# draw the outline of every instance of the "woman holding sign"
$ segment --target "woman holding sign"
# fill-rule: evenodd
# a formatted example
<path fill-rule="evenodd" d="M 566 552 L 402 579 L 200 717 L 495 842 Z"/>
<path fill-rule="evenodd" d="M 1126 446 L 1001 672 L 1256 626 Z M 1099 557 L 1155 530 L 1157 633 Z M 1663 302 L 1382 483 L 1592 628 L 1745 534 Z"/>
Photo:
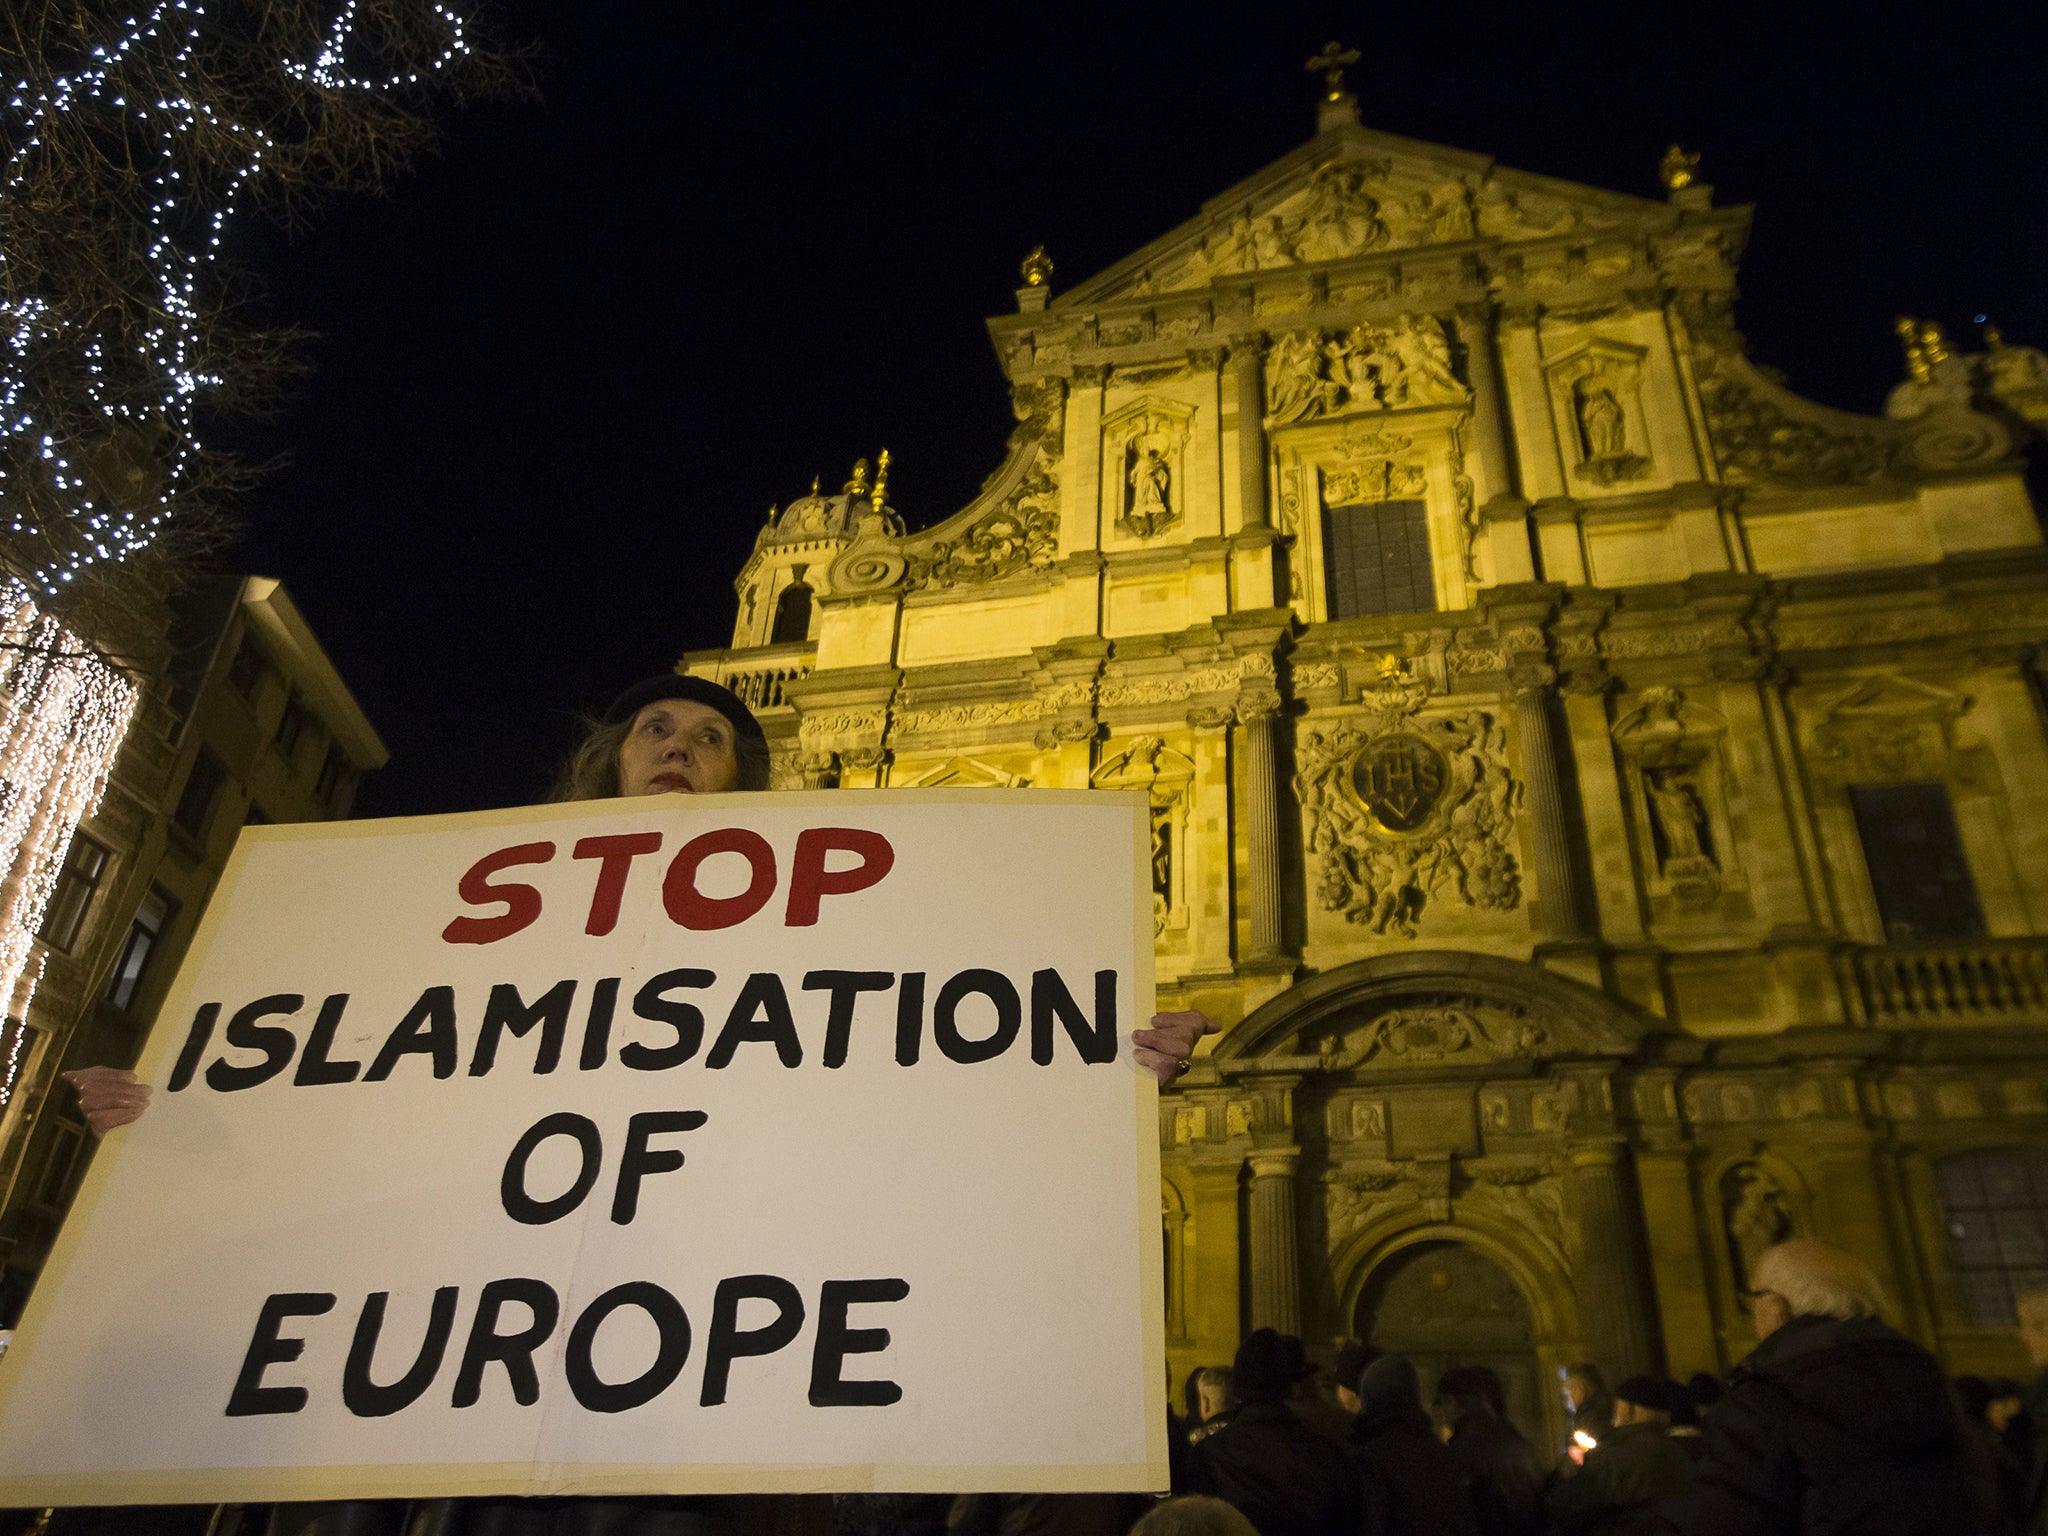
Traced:
<path fill-rule="evenodd" d="M 554 799 L 568 801 L 661 794 L 767 790 L 771 760 L 764 731 L 747 706 L 731 691 L 706 679 L 664 673 L 626 689 L 591 727 L 564 768 Z M 148 1105 L 151 1090 L 129 1070 L 90 1066 L 64 1074 L 78 1092 L 80 1110 L 96 1137 L 137 1120 Z M 1134 1058 L 1166 1087 L 1187 1070 L 1196 1041 L 1218 1027 L 1203 1013 L 1188 1011 L 1154 1015 L 1150 1027 L 1133 1031 Z"/>
<path fill-rule="evenodd" d="M 769 750 L 762 727 L 738 696 L 708 680 L 669 674 L 645 680 L 620 695 L 592 727 L 566 767 L 556 798 L 571 801 L 672 793 L 707 794 L 768 788 Z M 578 1532 L 616 1529 L 651 1536 L 658 1532 L 704 1533 L 721 1525 L 716 1507 L 699 1501 L 657 1508 L 649 1501 L 577 1501 L 562 1506 L 495 1500 L 463 1507 L 461 1527 L 477 1536 L 493 1532 Z M 1185 1070 L 1196 1041 L 1216 1026 L 1200 1013 L 1158 1014 L 1132 1037 L 1134 1059 L 1165 1085 Z M 88 1123 L 97 1135 L 137 1119 L 147 1107 L 150 1091 L 129 1072 L 91 1067 L 71 1075 Z M 279 1510 L 273 1532 L 333 1536 L 376 1528 L 375 1517 L 367 1506 L 321 1505 Z"/>

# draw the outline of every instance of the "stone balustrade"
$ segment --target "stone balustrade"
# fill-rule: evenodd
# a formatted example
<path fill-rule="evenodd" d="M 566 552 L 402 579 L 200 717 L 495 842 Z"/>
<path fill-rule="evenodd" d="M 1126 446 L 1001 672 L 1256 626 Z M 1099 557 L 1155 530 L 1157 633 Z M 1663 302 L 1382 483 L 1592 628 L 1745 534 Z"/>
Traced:
<path fill-rule="evenodd" d="M 1846 960 L 1850 988 L 1870 1023 L 1881 1025 L 1972 1024 L 2037 1021 L 2048 1013 L 2048 939 L 2030 938 L 1941 945 L 1901 945 L 1870 947 L 1853 952 Z"/>

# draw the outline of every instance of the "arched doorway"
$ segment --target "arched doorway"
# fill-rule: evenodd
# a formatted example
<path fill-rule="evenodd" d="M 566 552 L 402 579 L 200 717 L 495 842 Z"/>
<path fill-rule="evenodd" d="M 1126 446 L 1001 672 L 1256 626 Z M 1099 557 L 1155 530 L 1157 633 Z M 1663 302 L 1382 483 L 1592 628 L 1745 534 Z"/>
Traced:
<path fill-rule="evenodd" d="M 1499 1264 L 1462 1242 L 1440 1241 L 1418 1244 L 1393 1254 L 1370 1276 L 1359 1298 L 1354 1323 L 1356 1336 L 1384 1349 L 1406 1355 L 1418 1370 L 1426 1403 L 1433 1395 L 1437 1378 L 1454 1365 L 1482 1365 L 1493 1369 L 1503 1381 L 1509 1417 L 1539 1448 L 1546 1444 L 1545 1383 L 1534 1344 L 1529 1304 L 1513 1279 Z"/>
<path fill-rule="evenodd" d="M 784 589 L 778 598 L 770 638 L 770 644 L 802 642 L 808 638 L 813 606 L 811 587 L 798 580 Z"/>

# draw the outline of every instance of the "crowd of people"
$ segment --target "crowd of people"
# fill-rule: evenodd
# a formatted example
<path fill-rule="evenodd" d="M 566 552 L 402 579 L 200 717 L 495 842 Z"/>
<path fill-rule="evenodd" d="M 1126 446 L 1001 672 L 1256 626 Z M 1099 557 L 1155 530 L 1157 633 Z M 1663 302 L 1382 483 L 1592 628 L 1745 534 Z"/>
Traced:
<path fill-rule="evenodd" d="M 1639 1374 L 1610 1387 L 1595 1363 L 1570 1365 L 1560 1375 L 1569 1436 L 1560 1447 L 1537 1446 L 1510 1419 L 1502 1379 L 1483 1365 L 1444 1369 L 1426 1399 L 1413 1363 L 1356 1342 L 1339 1351 L 1334 1373 L 1312 1371 L 1300 1340 L 1264 1329 L 1247 1337 L 1230 1368 L 1207 1367 L 1189 1376 L 1176 1443 L 1175 1492 L 1222 1500 L 1263 1536 L 1833 1536 L 2048 1536 L 2048 1284 L 2020 1297 L 2020 1334 L 2039 1374 L 2028 1388 L 2011 1379 L 1946 1378 L 1933 1356 L 1882 1321 L 1883 1295 L 1869 1267 L 1842 1248 L 1796 1240 L 1762 1254 L 1747 1293 L 1759 1343 L 1725 1379 L 1702 1373 L 1683 1383 Z"/>

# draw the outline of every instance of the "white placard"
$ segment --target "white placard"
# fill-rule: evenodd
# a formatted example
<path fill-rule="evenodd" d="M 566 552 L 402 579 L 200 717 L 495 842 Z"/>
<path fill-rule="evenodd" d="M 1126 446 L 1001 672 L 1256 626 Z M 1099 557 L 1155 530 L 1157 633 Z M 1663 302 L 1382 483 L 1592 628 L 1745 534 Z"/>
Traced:
<path fill-rule="evenodd" d="M 1139 793 L 918 791 L 660 797 L 411 820 L 249 829 L 236 850 L 138 1069 L 156 1091 L 150 1111 L 103 1145 L 0 1372 L 0 1503 L 25 1505 L 479 1494 L 917 1490 L 1140 1490 L 1165 1486 L 1156 1086 L 1131 1057 L 1130 1033 L 1154 1007 L 1147 809 Z"/>

